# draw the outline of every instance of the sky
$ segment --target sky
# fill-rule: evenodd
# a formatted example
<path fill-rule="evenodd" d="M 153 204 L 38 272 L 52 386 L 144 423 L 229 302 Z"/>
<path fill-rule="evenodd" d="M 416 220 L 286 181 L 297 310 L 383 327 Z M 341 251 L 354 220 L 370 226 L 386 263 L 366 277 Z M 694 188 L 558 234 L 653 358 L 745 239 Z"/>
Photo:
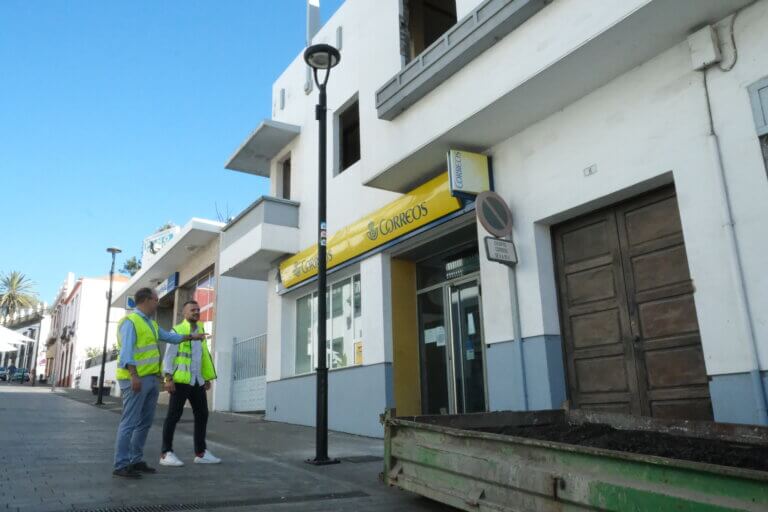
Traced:
<path fill-rule="evenodd" d="M 68 271 L 79 277 L 107 275 L 110 263 L 109 246 L 121 247 L 117 268 L 130 256 L 140 257 L 142 240 L 167 221 L 183 226 L 191 217 L 233 216 L 269 190 L 267 179 L 223 169 L 226 161 L 263 118 L 271 116 L 271 84 L 305 46 L 305 0 L 125 0 L 108 2 L 91 0 L 1 0 L 0 7 L 0 274 L 20 270 L 35 283 L 40 299 L 51 304 Z M 325 22 L 344 0 L 321 0 L 321 16 Z"/>

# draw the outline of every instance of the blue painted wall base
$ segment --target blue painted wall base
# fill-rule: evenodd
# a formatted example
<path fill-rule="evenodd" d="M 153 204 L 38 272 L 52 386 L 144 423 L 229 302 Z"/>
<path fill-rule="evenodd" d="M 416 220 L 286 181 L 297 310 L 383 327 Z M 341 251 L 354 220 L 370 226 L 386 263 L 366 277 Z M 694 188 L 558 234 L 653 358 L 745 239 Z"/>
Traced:
<path fill-rule="evenodd" d="M 751 378 L 749 373 L 737 373 L 739 374 L 716 375 L 712 376 L 709 384 L 715 421 L 719 422 L 749 424 L 758 424 L 758 416 Z M 764 389 L 768 395 L 768 372 L 761 372 Z"/>
<path fill-rule="evenodd" d="M 563 365 L 561 336 L 556 335 L 541 335 L 523 339 L 523 347 L 528 398 L 528 410 L 559 409 L 566 398 L 565 372 Z M 486 349 L 489 405 L 490 411 L 509 410 L 524 410 L 521 390 L 521 376 L 514 371 L 517 367 L 517 356 L 514 349 L 514 341 L 490 344 Z"/>
<path fill-rule="evenodd" d="M 353 367 L 329 371 L 328 424 L 331 430 L 373 437 L 383 437 L 383 428 L 379 421 L 379 416 L 388 408 L 393 407 L 392 370 L 390 362 L 374 365 Z M 266 398 L 267 403 L 266 420 L 311 426 L 315 426 L 316 412 L 316 374 L 311 374 L 267 383 Z"/>

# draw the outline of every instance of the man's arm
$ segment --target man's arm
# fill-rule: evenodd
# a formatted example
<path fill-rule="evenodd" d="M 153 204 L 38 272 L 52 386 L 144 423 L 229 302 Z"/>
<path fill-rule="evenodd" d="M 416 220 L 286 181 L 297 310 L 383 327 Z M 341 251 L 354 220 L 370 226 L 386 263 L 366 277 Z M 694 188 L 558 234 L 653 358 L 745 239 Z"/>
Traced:
<path fill-rule="evenodd" d="M 163 361 L 163 371 L 165 378 L 164 389 L 170 393 L 175 393 L 175 385 L 173 381 L 174 366 L 174 361 L 178 353 L 178 345 L 169 345 L 166 346 L 166 350 Z"/>
<path fill-rule="evenodd" d="M 121 349 L 119 355 L 119 367 L 127 369 L 129 365 L 133 366 L 135 372 L 135 362 L 133 358 L 134 348 L 136 340 L 136 334 L 134 324 L 130 321 L 124 321 L 120 326 L 119 331 L 121 342 Z"/>
<path fill-rule="evenodd" d="M 163 371 L 164 375 L 168 376 L 172 376 L 174 372 L 174 362 L 176 357 L 178 353 L 178 345 L 167 345 L 165 353 L 163 360 Z"/>
<path fill-rule="evenodd" d="M 195 339 L 203 339 L 208 335 L 201 333 L 197 333 L 189 335 L 183 335 L 173 332 L 168 332 L 158 326 L 158 336 L 159 340 L 170 344 L 177 345 L 184 341 L 187 341 Z"/>

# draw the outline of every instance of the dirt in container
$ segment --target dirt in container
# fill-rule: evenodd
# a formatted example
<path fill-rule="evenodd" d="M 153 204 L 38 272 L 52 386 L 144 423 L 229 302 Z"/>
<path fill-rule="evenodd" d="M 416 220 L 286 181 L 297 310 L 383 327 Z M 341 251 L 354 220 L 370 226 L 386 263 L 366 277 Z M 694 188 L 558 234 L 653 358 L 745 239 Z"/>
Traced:
<path fill-rule="evenodd" d="M 564 423 L 529 426 L 509 426 L 477 429 L 485 432 L 544 440 L 648 455 L 763 471 L 768 471 L 768 446 L 681 436 L 655 432 L 617 429 L 608 425 L 591 423 L 575 425 Z"/>

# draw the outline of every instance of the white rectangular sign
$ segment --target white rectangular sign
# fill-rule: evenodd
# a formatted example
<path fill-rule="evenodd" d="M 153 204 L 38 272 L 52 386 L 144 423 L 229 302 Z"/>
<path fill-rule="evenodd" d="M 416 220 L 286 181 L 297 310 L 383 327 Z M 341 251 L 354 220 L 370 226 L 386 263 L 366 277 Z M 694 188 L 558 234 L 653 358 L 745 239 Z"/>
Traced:
<path fill-rule="evenodd" d="M 466 194 L 475 195 L 490 190 L 490 173 L 488 157 L 482 154 L 456 150 L 449 150 L 447 157 L 447 161 L 451 194 Z"/>
<path fill-rule="evenodd" d="M 501 239 L 492 237 L 486 237 L 485 241 L 487 258 L 491 261 L 498 262 L 510 266 L 514 266 L 518 261 L 514 243 L 510 240 Z"/>

